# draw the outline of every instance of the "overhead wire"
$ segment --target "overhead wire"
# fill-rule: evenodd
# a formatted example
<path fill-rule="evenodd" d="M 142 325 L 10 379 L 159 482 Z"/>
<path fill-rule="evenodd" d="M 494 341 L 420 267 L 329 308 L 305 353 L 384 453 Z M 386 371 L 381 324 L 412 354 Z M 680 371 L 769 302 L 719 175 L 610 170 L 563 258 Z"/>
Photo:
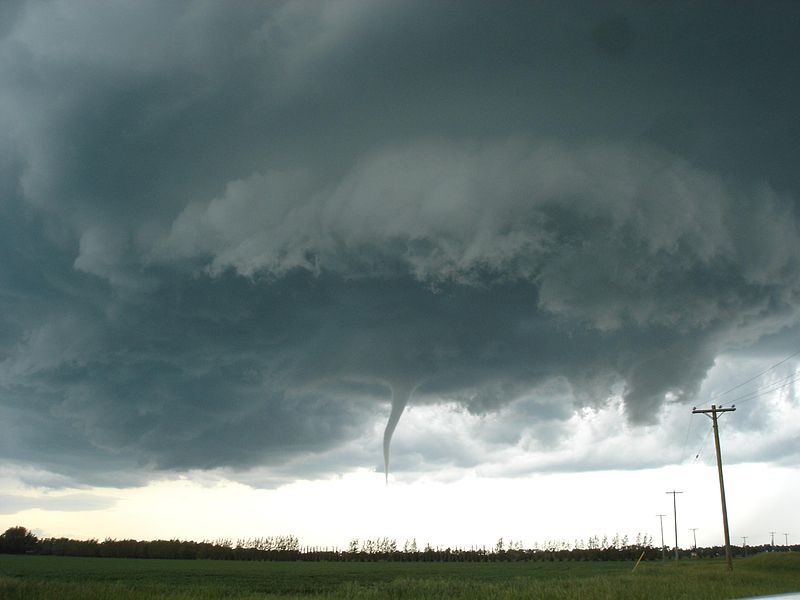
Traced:
<path fill-rule="evenodd" d="M 742 404 L 750 401 L 783 388 L 795 382 L 800 380 L 800 372 L 795 372 L 768 385 L 767 387 L 748 392 L 734 398 L 728 402 L 718 405 L 721 407 L 737 403 Z M 785 363 L 796 356 L 800 355 L 800 348 L 779 361 L 753 376 L 717 394 L 712 395 L 712 400 L 715 400 L 736 390 L 756 380 L 777 367 Z M 706 445 L 711 432 L 713 428 L 709 427 L 703 440 L 695 455 L 694 461 L 697 461 Z M 691 419 L 681 454 L 683 458 L 691 429 Z"/>
<path fill-rule="evenodd" d="M 703 439 L 699 448 L 698 449 L 694 459 L 695 463 L 698 460 L 702 452 L 706 445 L 713 427 L 709 427 Z"/>
<path fill-rule="evenodd" d="M 685 454 L 694 419 L 692 418 L 692 414 L 689 415 L 689 420 L 684 441 L 682 447 L 680 455 L 682 464 L 685 460 L 687 455 Z"/>
<path fill-rule="evenodd" d="M 737 403 L 742 404 L 750 401 L 788 386 L 799 380 L 800 380 L 800 373 L 795 372 L 768 385 L 768 387 L 750 392 L 737 397 L 726 404 Z"/>
<path fill-rule="evenodd" d="M 735 390 L 757 379 L 771 370 L 784 363 L 800 353 L 800 348 L 788 356 L 764 370 L 748 379 L 724 391 L 714 395 L 712 395 L 712 401 Z"/>

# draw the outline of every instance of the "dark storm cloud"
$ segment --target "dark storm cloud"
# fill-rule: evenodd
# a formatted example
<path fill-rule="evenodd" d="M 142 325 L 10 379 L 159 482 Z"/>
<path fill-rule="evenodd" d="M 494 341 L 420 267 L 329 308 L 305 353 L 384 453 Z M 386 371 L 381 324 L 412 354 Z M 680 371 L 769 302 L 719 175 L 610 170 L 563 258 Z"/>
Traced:
<path fill-rule="evenodd" d="M 385 419 L 391 390 L 418 385 L 412 403 L 456 402 L 475 414 L 488 414 L 533 391 L 564 385 L 563 403 L 526 414 L 530 421 L 567 419 L 575 406 L 598 406 L 620 393 L 632 423 L 652 422 L 664 402 L 691 399 L 719 353 L 796 331 L 800 275 L 798 226 L 797 123 L 800 11 L 792 4 L 685 7 L 678 5 L 381 2 L 191 3 L 30 2 L 7 5 L 0 34 L 0 216 L 0 412 L 2 457 L 67 474 L 79 481 L 126 483 L 159 469 L 272 466 L 310 474 L 303 457 L 322 456 L 332 472 L 354 466 L 351 458 L 331 463 L 338 449 L 366 436 L 377 419 Z"/>

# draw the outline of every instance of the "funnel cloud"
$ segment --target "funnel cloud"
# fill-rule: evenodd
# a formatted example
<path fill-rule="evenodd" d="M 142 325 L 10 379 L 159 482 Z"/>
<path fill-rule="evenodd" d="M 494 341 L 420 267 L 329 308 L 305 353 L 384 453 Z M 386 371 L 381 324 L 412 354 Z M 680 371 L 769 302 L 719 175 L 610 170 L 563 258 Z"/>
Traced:
<path fill-rule="evenodd" d="M 415 386 L 406 382 L 394 382 L 391 387 L 392 391 L 391 412 L 384 432 L 383 443 L 384 468 L 385 480 L 388 485 L 389 464 L 390 456 L 390 446 L 392 437 L 402 414 L 414 390 Z"/>
<path fill-rule="evenodd" d="M 0 8 L 0 212 L 0 453 L 3 463 L 61 486 L 80 484 L 134 485 L 171 472 L 212 471 L 264 486 L 367 469 L 388 477 L 393 434 L 404 419 L 392 451 L 392 473 L 410 476 L 450 468 L 479 469 L 484 447 L 500 456 L 537 455 L 539 462 L 518 469 L 642 468 L 645 458 L 620 450 L 609 460 L 566 461 L 562 446 L 574 420 L 592 421 L 598 443 L 612 438 L 596 415 L 619 407 L 619 427 L 660 432 L 666 415 L 737 382 L 733 359 L 763 367 L 796 350 L 800 321 L 800 200 L 798 5 L 708 3 L 690 12 L 671 4 L 480 2 L 178 2 L 17 1 Z M 774 460 L 797 460 L 791 443 L 763 449 Z"/>

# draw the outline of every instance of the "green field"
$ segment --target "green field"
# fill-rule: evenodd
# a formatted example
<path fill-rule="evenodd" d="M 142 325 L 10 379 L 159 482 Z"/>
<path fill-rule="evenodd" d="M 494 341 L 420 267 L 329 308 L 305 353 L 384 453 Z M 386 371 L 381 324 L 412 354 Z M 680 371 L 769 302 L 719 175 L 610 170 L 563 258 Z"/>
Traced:
<path fill-rule="evenodd" d="M 733 574 L 727 574 L 724 563 L 716 560 L 684 561 L 678 564 L 655 562 L 643 563 L 632 573 L 633 563 L 617 562 L 424 563 L 379 562 L 375 563 L 321 562 L 243 562 L 54 557 L 0 555 L 0 599 L 120 599 L 286 599 L 290 598 L 367 599 L 481 599 L 580 598 L 603 599 L 723 599 L 800 590 L 800 553 L 776 553 L 737 560 Z"/>

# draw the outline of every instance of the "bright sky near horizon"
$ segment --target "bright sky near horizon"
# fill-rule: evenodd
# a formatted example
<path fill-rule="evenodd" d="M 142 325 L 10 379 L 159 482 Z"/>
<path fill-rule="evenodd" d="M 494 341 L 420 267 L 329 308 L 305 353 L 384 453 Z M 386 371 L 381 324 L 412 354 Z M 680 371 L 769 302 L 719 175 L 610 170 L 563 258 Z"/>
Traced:
<path fill-rule="evenodd" d="M 351 538 L 391 537 L 444 546 L 494 545 L 498 537 L 530 545 L 616 535 L 661 537 L 657 515 L 663 512 L 667 545 L 673 542 L 671 489 L 677 489 L 680 544 L 721 544 L 719 497 L 710 421 L 691 408 L 736 404 L 720 421 L 733 542 L 766 543 L 772 530 L 800 540 L 800 399 L 800 145 L 800 4 L 708 2 L 701 6 L 616 2 L 431 2 L 420 0 L 244 1 L 11 0 L 0 4 L 0 327 L 0 529 L 21 524 L 44 536 L 213 539 L 295 534 L 304 545 L 345 547 Z"/>

